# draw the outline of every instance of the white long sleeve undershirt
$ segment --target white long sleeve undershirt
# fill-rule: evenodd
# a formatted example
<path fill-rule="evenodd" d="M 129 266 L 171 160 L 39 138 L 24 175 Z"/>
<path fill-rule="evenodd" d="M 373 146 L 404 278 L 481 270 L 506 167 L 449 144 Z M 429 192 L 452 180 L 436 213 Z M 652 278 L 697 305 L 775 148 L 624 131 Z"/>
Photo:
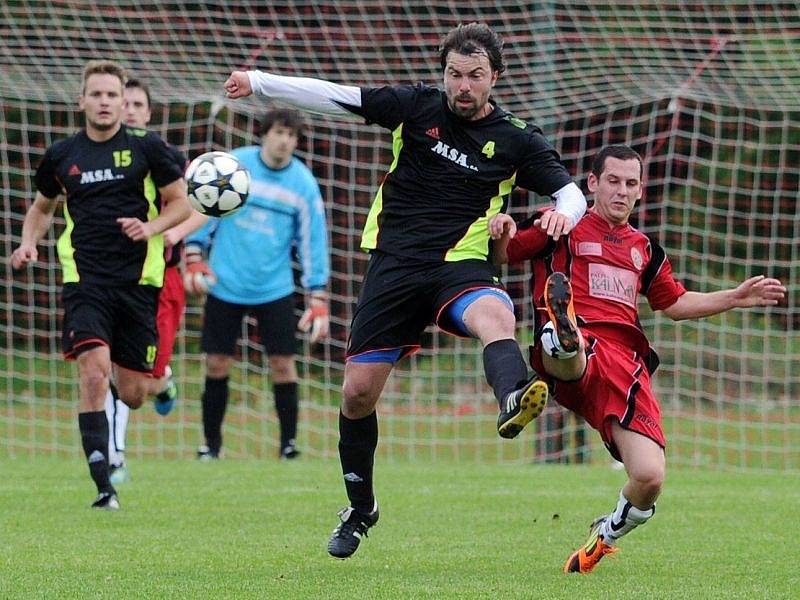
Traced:
<path fill-rule="evenodd" d="M 253 92 L 258 95 L 282 102 L 298 109 L 317 114 L 339 118 L 362 119 L 344 108 L 338 103 L 361 107 L 361 88 L 354 86 L 342 85 L 319 79 L 302 77 L 281 76 L 256 70 L 247 72 Z"/>
<path fill-rule="evenodd" d="M 553 193 L 552 197 L 556 200 L 555 211 L 571 218 L 573 227 L 581 219 L 585 212 L 587 207 L 587 203 L 584 195 L 578 186 L 573 181 Z"/>

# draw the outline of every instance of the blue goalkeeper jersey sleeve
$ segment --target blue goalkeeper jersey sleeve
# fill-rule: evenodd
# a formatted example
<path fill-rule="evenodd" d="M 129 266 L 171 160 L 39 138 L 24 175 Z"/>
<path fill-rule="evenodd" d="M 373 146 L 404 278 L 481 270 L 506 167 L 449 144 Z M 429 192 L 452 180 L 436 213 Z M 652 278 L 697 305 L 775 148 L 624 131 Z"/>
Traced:
<path fill-rule="evenodd" d="M 221 300 L 237 304 L 254 305 L 276 300 L 294 293 L 294 280 L 292 268 L 293 248 L 301 268 L 301 285 L 307 289 L 324 288 L 327 284 L 330 272 L 327 231 L 324 208 L 318 185 L 310 170 L 296 157 L 284 169 L 271 169 L 260 159 L 260 146 L 248 146 L 232 151 L 250 172 L 251 182 L 249 196 L 243 208 L 233 215 L 221 218 L 210 218 L 206 224 L 187 238 L 187 245 L 196 244 L 210 250 L 209 266 L 218 280 L 208 292 Z"/>

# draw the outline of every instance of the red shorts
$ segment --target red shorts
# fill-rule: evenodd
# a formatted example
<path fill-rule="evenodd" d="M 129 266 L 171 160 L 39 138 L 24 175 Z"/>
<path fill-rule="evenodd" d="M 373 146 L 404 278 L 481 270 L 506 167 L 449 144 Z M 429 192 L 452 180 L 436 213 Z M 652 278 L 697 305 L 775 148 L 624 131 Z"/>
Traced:
<path fill-rule="evenodd" d="M 664 448 L 666 443 L 662 428 L 660 407 L 652 392 L 650 374 L 644 360 L 639 353 L 617 342 L 597 337 L 583 330 L 583 336 L 587 344 L 587 366 L 584 374 L 578 381 L 566 382 L 555 379 L 545 373 L 542 361 L 540 343 L 535 346 L 531 354 L 531 365 L 549 385 L 555 399 L 563 406 L 581 416 L 595 429 L 599 432 L 609 452 L 619 461 L 620 456 L 613 442 L 611 424 L 614 419 L 618 420 L 623 428 L 642 434 Z"/>
<path fill-rule="evenodd" d="M 157 357 L 153 367 L 152 375 L 157 378 L 164 377 L 166 367 L 171 360 L 176 336 L 185 307 L 186 301 L 183 281 L 178 266 L 166 267 L 163 286 L 160 293 L 157 316 L 157 326 L 159 341 Z"/>

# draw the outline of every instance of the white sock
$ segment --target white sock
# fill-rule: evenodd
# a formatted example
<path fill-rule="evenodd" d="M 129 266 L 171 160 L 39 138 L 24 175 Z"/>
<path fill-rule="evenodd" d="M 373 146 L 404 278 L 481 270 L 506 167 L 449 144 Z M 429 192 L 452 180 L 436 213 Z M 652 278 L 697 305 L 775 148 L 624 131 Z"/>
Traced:
<path fill-rule="evenodd" d="M 599 533 L 605 543 L 609 545 L 614 545 L 618 539 L 627 534 L 638 526 L 644 523 L 654 515 L 655 511 L 655 504 L 646 510 L 642 510 L 632 505 L 621 491 L 616 508 L 600 527 Z"/>
<path fill-rule="evenodd" d="M 548 321 L 542 329 L 541 337 L 542 349 L 551 357 L 560 360 L 564 360 L 572 358 L 576 356 L 578 351 L 576 350 L 569 352 L 565 351 L 561 344 L 552 322 Z"/>
<path fill-rule="evenodd" d="M 105 404 L 105 410 L 109 426 L 109 465 L 114 466 L 120 466 L 124 461 L 125 440 L 126 432 L 130 409 L 125 403 L 120 400 L 114 398 L 110 390 L 107 393 Z"/>
<path fill-rule="evenodd" d="M 113 436 L 116 444 L 116 449 L 120 456 L 124 452 L 127 427 L 129 418 L 130 408 L 121 400 L 117 399 L 116 404 L 115 427 Z M 125 459 L 121 458 L 121 462 Z"/>
<path fill-rule="evenodd" d="M 108 461 L 109 465 L 119 465 L 115 440 L 115 404 L 116 400 L 113 395 L 110 389 L 108 389 L 105 401 L 105 410 L 109 428 L 109 434 Z"/>

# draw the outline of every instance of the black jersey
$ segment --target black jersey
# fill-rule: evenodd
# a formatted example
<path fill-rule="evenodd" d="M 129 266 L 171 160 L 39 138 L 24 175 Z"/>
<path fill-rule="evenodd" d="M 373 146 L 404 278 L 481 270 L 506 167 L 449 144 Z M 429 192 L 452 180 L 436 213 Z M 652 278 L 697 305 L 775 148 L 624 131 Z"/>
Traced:
<path fill-rule="evenodd" d="M 419 260 L 452 261 L 487 258 L 489 251 L 488 220 L 506 207 L 511 190 L 518 185 L 544 196 L 550 195 L 572 181 L 559 156 L 537 127 L 526 123 L 494 105 L 491 113 L 482 119 L 472 121 L 459 118 L 448 108 L 446 95 L 438 89 L 419 84 L 361 89 L 361 107 L 343 105 L 347 110 L 364 117 L 368 123 L 376 123 L 391 130 L 393 135 L 393 162 L 373 202 L 362 237 L 362 247 Z"/>
<path fill-rule="evenodd" d="M 157 235 L 146 241 L 134 242 L 124 234 L 116 219 L 120 217 L 135 217 L 143 221 L 153 220 L 159 214 L 160 204 L 157 189 L 173 182 L 183 176 L 183 170 L 164 141 L 155 133 L 123 126 L 112 138 L 104 142 L 93 142 L 83 130 L 68 138 L 54 143 L 46 152 L 37 170 L 35 180 L 37 190 L 50 199 L 62 194 L 66 196 L 64 211 L 67 226 L 58 241 L 58 251 L 63 270 L 63 283 L 84 282 L 105 285 L 143 284 L 160 287 L 163 283 L 164 261 L 163 236 Z"/>

